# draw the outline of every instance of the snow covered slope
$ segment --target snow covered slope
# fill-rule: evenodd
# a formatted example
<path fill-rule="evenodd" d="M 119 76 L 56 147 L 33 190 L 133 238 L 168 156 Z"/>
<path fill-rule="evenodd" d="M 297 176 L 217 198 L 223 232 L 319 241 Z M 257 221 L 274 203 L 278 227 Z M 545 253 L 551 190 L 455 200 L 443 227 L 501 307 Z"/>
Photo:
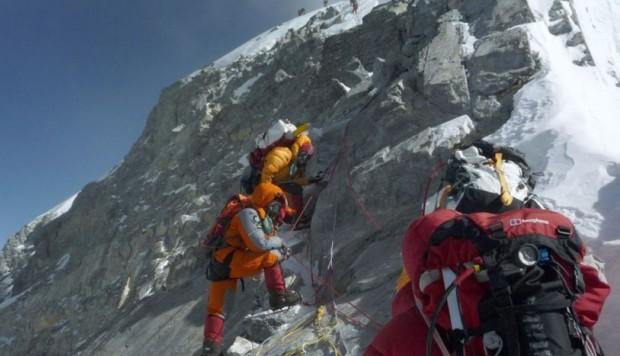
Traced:
<path fill-rule="evenodd" d="M 0 308 L 10 305 L 7 301 L 3 302 L 3 299 L 11 295 L 13 288 L 13 277 L 23 265 L 27 259 L 35 253 L 32 246 L 27 240 L 28 236 L 37 228 L 42 227 L 66 213 L 71 207 L 78 194 L 77 193 L 34 219 L 13 236 L 9 238 L 0 255 L 0 303 Z M 10 300 L 16 301 L 15 297 Z"/>
<path fill-rule="evenodd" d="M 589 1 L 585 0 L 562 1 L 552 0 L 531 0 L 530 5 L 538 22 L 525 25 L 534 51 L 539 54 L 544 69 L 516 95 L 512 118 L 497 132 L 489 137 L 495 142 L 516 146 L 526 153 L 535 170 L 544 173 L 536 190 L 551 207 L 564 212 L 574 220 L 584 235 L 594 238 L 598 237 L 609 212 L 599 206 L 609 199 L 615 200 L 620 197 L 611 197 L 601 194 L 601 189 L 615 181 L 614 168 L 620 161 L 620 79 L 620 26 L 617 21 L 620 17 L 620 2 L 616 0 Z M 602 236 L 606 239 L 613 239 L 619 236 Z"/>
<path fill-rule="evenodd" d="M 307 25 L 310 19 L 314 17 L 320 17 L 332 8 L 338 12 L 339 16 L 335 18 L 330 18 L 325 21 L 316 24 L 320 31 L 322 36 L 327 37 L 343 32 L 360 24 L 362 18 L 366 15 L 376 6 L 391 0 L 358 0 L 359 7 L 357 13 L 353 12 L 349 1 L 340 1 L 326 7 L 309 12 L 268 30 L 258 35 L 215 61 L 213 65 L 219 68 L 225 67 L 233 63 L 242 57 L 250 59 L 258 54 L 267 52 L 283 39 L 289 31 L 295 31 Z M 201 72 L 201 69 L 194 72 L 182 80 L 185 82 L 189 81 Z"/>

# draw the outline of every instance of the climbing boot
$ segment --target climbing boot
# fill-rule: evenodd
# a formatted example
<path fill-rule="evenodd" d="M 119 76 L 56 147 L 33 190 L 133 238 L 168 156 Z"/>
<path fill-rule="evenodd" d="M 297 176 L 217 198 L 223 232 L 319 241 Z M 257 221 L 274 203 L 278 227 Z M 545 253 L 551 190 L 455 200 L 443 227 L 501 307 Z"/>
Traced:
<path fill-rule="evenodd" d="M 222 353 L 222 348 L 221 344 L 215 341 L 211 340 L 205 340 L 203 344 L 202 356 L 220 356 Z"/>
<path fill-rule="evenodd" d="M 300 295 L 296 292 L 291 290 L 279 291 L 273 290 L 269 290 L 270 297 L 269 301 L 271 309 L 275 310 L 291 306 L 298 304 L 301 300 Z"/>
<path fill-rule="evenodd" d="M 264 269 L 265 280 L 267 288 L 269 292 L 270 298 L 269 298 L 271 309 L 279 309 L 297 304 L 300 302 L 301 298 L 298 293 L 286 289 L 283 273 L 280 264 Z"/>
<path fill-rule="evenodd" d="M 224 316 L 220 314 L 208 314 L 205 319 L 204 330 L 203 349 L 202 356 L 219 356 L 222 352 L 223 331 L 224 323 Z"/>

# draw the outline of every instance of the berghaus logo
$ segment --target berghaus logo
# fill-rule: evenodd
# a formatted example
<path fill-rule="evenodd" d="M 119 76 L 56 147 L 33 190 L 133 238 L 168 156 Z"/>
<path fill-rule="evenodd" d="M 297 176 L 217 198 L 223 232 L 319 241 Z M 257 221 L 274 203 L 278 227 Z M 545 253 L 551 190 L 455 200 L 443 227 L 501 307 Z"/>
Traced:
<path fill-rule="evenodd" d="M 512 226 L 517 226 L 523 224 L 529 223 L 534 224 L 549 224 L 549 221 L 537 218 L 521 219 L 516 218 L 514 219 L 510 219 L 509 221 L 509 225 Z"/>

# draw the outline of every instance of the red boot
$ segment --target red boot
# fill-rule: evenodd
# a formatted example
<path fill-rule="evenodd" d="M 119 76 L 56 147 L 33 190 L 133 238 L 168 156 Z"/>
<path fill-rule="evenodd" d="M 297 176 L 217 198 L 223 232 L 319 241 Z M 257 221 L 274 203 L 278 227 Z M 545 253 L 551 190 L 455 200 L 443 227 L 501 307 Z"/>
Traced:
<path fill-rule="evenodd" d="M 265 282 L 270 295 L 269 303 L 272 309 L 279 309 L 285 307 L 294 305 L 299 303 L 301 299 L 298 293 L 286 289 L 282 270 L 280 264 L 277 264 L 272 267 L 264 269 Z"/>
<path fill-rule="evenodd" d="M 224 320 L 224 316 L 217 314 L 208 314 L 205 319 L 204 332 L 204 336 L 203 349 L 202 356 L 219 356 L 222 351 L 223 332 Z"/>

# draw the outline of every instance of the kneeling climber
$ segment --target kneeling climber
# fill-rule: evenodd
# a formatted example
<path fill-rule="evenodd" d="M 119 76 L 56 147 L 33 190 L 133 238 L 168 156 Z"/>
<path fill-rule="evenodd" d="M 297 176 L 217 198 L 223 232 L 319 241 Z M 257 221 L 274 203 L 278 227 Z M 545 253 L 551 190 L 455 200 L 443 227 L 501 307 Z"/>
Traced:
<path fill-rule="evenodd" d="M 267 288 L 270 296 L 269 301 L 272 309 L 278 309 L 300 303 L 300 297 L 297 293 L 286 289 L 282 268 L 279 264 L 289 256 L 289 249 L 277 235 L 277 230 L 287 215 L 292 213 L 282 189 L 270 183 L 262 183 L 256 187 L 245 207 L 239 210 L 231 219 L 217 247 L 212 253 L 206 275 L 212 282 L 210 287 L 206 318 L 205 317 L 203 355 L 220 355 L 222 346 L 224 318 L 224 305 L 228 294 L 235 291 L 238 279 L 252 276 L 263 270 Z"/>

